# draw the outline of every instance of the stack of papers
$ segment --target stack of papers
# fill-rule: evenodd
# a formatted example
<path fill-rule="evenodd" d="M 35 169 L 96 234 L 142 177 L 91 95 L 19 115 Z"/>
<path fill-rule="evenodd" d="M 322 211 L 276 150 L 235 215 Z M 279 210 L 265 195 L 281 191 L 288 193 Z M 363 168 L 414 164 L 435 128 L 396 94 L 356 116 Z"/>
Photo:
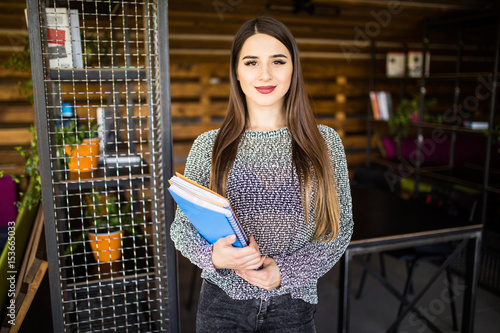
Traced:
<path fill-rule="evenodd" d="M 214 243 L 219 239 L 234 234 L 237 236 L 237 241 L 232 245 L 236 247 L 244 247 L 248 245 L 249 241 L 237 219 L 227 199 L 212 191 L 177 173 L 169 181 L 170 185 L 168 189 L 174 199 L 179 207 L 197 230 L 208 242 Z"/>

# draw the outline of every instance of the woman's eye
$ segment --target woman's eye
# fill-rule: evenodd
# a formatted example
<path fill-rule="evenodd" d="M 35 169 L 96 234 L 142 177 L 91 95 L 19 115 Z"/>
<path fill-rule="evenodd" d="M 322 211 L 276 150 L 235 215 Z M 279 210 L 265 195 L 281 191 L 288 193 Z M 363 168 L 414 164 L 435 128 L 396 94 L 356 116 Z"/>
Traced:
<path fill-rule="evenodd" d="M 255 61 L 249 61 L 245 62 L 245 65 L 248 66 L 256 66 L 257 64 L 257 62 Z"/>
<path fill-rule="evenodd" d="M 286 62 L 282 60 L 275 60 L 273 63 L 273 64 L 278 65 L 282 65 L 286 64 Z"/>

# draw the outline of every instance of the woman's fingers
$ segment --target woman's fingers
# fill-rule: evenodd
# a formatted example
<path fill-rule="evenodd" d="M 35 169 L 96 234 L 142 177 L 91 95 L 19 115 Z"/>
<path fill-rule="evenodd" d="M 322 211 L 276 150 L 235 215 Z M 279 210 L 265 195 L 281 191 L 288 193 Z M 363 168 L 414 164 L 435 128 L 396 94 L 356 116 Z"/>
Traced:
<path fill-rule="evenodd" d="M 237 270 L 234 272 L 251 284 L 262 288 L 267 290 L 271 290 L 280 286 L 281 284 L 281 275 L 278 267 L 274 259 L 270 258 L 265 258 L 264 263 L 263 269 L 259 270 Z"/>
<path fill-rule="evenodd" d="M 212 254 L 212 262 L 216 268 L 243 269 L 251 269 L 260 267 L 264 259 L 261 258 L 260 252 L 257 244 L 251 235 L 249 246 L 242 248 L 238 248 L 231 245 L 236 241 L 236 235 L 231 235 L 220 239 L 214 244 Z"/>

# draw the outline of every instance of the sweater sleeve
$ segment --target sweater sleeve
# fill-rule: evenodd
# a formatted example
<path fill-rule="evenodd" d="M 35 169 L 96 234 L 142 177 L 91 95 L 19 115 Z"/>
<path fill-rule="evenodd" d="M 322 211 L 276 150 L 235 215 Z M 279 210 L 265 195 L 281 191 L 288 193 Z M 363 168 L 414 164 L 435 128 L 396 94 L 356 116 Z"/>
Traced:
<path fill-rule="evenodd" d="M 352 205 L 346 158 L 343 146 L 339 135 L 331 128 L 324 126 L 320 126 L 320 130 L 324 137 L 328 147 L 335 175 L 337 186 L 337 190 L 340 208 L 339 234 L 334 240 L 326 242 L 318 241 L 312 241 L 308 242 L 300 249 L 290 254 L 286 254 L 273 257 L 279 267 L 281 274 L 281 288 L 291 288 L 298 287 L 309 284 L 315 281 L 330 270 L 341 257 L 349 243 L 353 230 Z"/>
<path fill-rule="evenodd" d="M 177 207 L 175 217 L 170 229 L 171 237 L 177 250 L 178 250 L 193 263 L 203 269 L 215 273 L 223 273 L 223 270 L 219 270 L 214 267 L 211 258 L 213 245 L 204 239 L 193 226 L 179 207 Z M 212 145 L 216 134 L 216 131 L 210 131 L 199 136 L 194 142 L 187 159 L 184 175 L 190 179 L 204 186 L 209 186 Z"/>

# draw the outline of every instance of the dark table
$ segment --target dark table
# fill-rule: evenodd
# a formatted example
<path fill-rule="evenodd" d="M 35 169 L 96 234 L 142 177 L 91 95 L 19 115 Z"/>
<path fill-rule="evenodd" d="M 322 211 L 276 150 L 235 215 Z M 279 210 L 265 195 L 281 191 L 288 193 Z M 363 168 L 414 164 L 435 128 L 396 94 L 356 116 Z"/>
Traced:
<path fill-rule="evenodd" d="M 349 311 L 350 267 L 353 260 L 358 262 L 396 297 L 406 302 L 407 308 L 387 331 L 394 329 L 402 318 L 411 310 L 416 311 L 414 306 L 446 267 L 459 255 L 462 249 L 466 248 L 466 263 L 464 300 L 461 332 L 472 332 L 475 306 L 475 294 L 477 282 L 477 269 L 479 261 L 479 251 L 482 229 L 482 225 L 444 215 L 432 208 L 413 201 L 404 200 L 391 193 L 369 188 L 352 187 L 354 231 L 351 241 L 341 261 L 340 267 L 338 332 L 349 332 Z M 360 255 L 384 251 L 448 242 L 457 241 L 457 246 L 450 256 L 429 280 L 428 284 L 424 287 L 420 294 L 416 295 L 411 302 L 404 300 L 401 293 L 388 283 L 382 275 L 361 259 Z M 440 331 L 431 324 L 431 330 Z"/>

